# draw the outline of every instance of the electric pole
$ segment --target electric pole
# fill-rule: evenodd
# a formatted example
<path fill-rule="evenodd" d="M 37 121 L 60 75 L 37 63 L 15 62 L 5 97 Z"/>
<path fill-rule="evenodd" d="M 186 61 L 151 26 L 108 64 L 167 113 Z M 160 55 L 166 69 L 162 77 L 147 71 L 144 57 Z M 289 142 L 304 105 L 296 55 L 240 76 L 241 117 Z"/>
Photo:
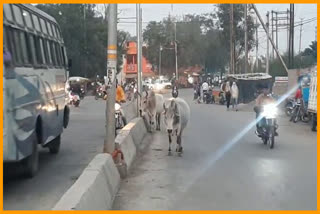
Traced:
<path fill-rule="evenodd" d="M 252 8 L 253 8 L 260 22 L 266 33 L 267 37 L 267 38 L 273 47 L 274 49 L 275 47 L 274 41 L 271 38 L 269 34 L 268 33 L 267 34 L 268 30 L 261 17 L 255 5 L 256 4 L 252 4 Z M 275 49 L 275 51 L 281 62 L 281 63 L 285 69 L 288 74 L 288 69 L 286 65 L 283 60 L 282 56 L 281 56 L 279 51 L 277 50 L 279 49 Z"/>
<path fill-rule="evenodd" d="M 274 12 L 272 9 L 271 14 L 271 32 L 272 40 L 274 40 L 274 15 L 273 17 Z M 274 48 L 272 48 L 272 59 L 274 59 Z"/>
<path fill-rule="evenodd" d="M 258 54 L 258 43 L 259 45 L 258 38 L 258 27 L 257 16 L 256 18 L 256 67 L 257 71 L 259 67 Z"/>
<path fill-rule="evenodd" d="M 161 74 L 161 57 L 162 47 L 160 44 L 159 53 L 159 78 Z"/>
<path fill-rule="evenodd" d="M 176 27 L 176 22 L 174 22 L 175 32 L 175 66 L 176 76 L 176 80 L 178 80 L 178 67 L 177 52 L 177 41 L 176 30 L 177 32 Z"/>
<path fill-rule="evenodd" d="M 290 4 L 290 23 L 289 40 L 289 68 L 293 68 L 294 64 L 294 4 Z"/>
<path fill-rule="evenodd" d="M 302 17 L 301 19 L 300 31 L 299 42 L 299 55 L 301 52 L 301 45 L 302 33 L 302 29 L 303 23 L 302 25 L 303 19 Z"/>
<path fill-rule="evenodd" d="M 269 41 L 267 38 L 267 47 L 266 62 L 266 73 L 269 74 Z M 267 15 L 266 30 L 267 28 L 266 33 L 268 38 L 269 36 L 269 12 L 267 12 L 267 13 L 266 17 Z"/>
<path fill-rule="evenodd" d="M 233 50 L 234 52 L 233 45 L 233 4 L 230 4 L 230 67 L 229 72 L 230 74 L 234 74 L 234 63 L 233 58 L 234 60 Z"/>
<path fill-rule="evenodd" d="M 141 13 L 140 4 L 136 4 L 136 27 L 137 33 L 136 31 L 137 37 L 137 80 L 138 78 L 137 85 L 138 93 L 140 93 L 141 95 L 142 89 L 142 44 L 141 25 Z M 139 104 L 139 100 L 138 98 L 138 102 Z"/>
<path fill-rule="evenodd" d="M 115 150 L 115 146 L 114 142 L 115 138 L 115 116 L 114 118 L 115 112 L 114 107 L 115 103 L 116 81 L 117 57 L 117 4 L 109 4 L 108 9 L 108 36 L 107 59 L 107 82 L 105 82 L 107 89 L 107 93 L 108 97 L 106 103 L 106 125 L 105 123 L 106 131 L 106 136 L 104 142 L 103 153 L 111 153 Z"/>
<path fill-rule="evenodd" d="M 248 67 L 248 45 L 247 30 L 247 4 L 245 4 L 244 22 L 245 28 L 244 26 L 245 30 L 245 66 L 244 73 L 248 73 L 248 69 L 247 71 Z"/>
<path fill-rule="evenodd" d="M 276 23 L 275 22 L 276 25 L 276 47 L 278 50 L 278 12 L 274 13 L 276 14 L 276 21 L 275 19 Z"/>

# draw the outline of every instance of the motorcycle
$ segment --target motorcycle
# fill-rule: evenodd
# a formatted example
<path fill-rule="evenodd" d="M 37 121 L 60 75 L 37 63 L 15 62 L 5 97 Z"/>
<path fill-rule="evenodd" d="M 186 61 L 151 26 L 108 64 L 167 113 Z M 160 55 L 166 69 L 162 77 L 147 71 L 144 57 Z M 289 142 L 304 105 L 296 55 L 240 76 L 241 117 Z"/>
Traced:
<path fill-rule="evenodd" d="M 78 107 L 80 103 L 80 99 L 79 95 L 71 91 L 69 93 L 69 104 L 71 105 L 75 105 L 73 106 Z"/>
<path fill-rule="evenodd" d="M 120 104 L 116 102 L 115 105 L 115 127 L 116 133 L 117 135 L 117 130 L 121 129 L 126 125 L 126 121 L 124 117 L 121 109 L 121 105 Z"/>
<path fill-rule="evenodd" d="M 83 88 L 79 89 L 81 90 L 79 96 L 81 100 L 83 100 L 85 95 L 85 92 Z"/>
<path fill-rule="evenodd" d="M 105 101 L 107 97 L 107 94 L 102 90 L 102 86 L 98 86 L 100 87 L 97 87 L 95 96 L 95 100 L 98 100 L 100 98 L 104 99 Z"/>
<path fill-rule="evenodd" d="M 224 105 L 226 101 L 225 96 L 225 94 L 222 90 L 219 94 L 219 103 L 222 105 Z"/>
<path fill-rule="evenodd" d="M 290 121 L 293 121 L 295 123 L 299 121 L 297 120 L 300 120 L 307 123 L 308 122 L 310 121 L 310 118 L 308 114 L 305 110 L 303 100 L 301 99 L 297 99 L 295 103 L 295 105 L 292 111 L 292 115 L 291 116 Z"/>
<path fill-rule="evenodd" d="M 263 108 L 261 114 L 262 118 L 260 122 L 260 132 L 256 131 L 257 136 L 261 138 L 264 144 L 269 144 L 270 149 L 272 149 L 274 147 L 276 132 L 278 126 L 276 122 L 277 110 L 278 112 L 277 106 L 274 104 L 270 104 L 263 106 Z"/>
<path fill-rule="evenodd" d="M 205 102 L 206 104 L 210 104 L 214 103 L 214 98 L 212 93 L 212 89 L 210 87 L 209 90 L 204 94 L 206 95 L 205 98 Z"/>
<path fill-rule="evenodd" d="M 175 87 L 173 87 L 172 93 L 172 97 L 177 98 L 178 96 L 178 89 L 175 85 Z"/>
<path fill-rule="evenodd" d="M 295 109 L 296 103 L 295 99 L 291 98 L 290 97 L 287 101 L 286 105 L 285 106 L 285 112 L 287 116 L 291 116 L 293 112 L 294 107 Z"/>

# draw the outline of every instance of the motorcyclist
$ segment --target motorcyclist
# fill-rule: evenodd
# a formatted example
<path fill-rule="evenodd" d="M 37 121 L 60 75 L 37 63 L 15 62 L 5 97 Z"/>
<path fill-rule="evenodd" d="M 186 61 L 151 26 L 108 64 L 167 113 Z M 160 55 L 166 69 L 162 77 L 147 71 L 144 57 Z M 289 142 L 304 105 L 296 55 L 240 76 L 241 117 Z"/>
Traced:
<path fill-rule="evenodd" d="M 209 89 L 209 85 L 205 79 L 204 82 L 203 81 L 201 88 L 202 88 L 203 100 L 204 98 L 205 93 L 207 93 Z"/>
<path fill-rule="evenodd" d="M 254 110 L 256 114 L 256 118 L 258 118 L 263 110 L 263 106 L 266 106 L 264 105 L 275 103 L 275 101 L 273 97 L 271 96 L 269 96 L 269 92 L 268 87 L 262 86 L 262 93 L 256 98 L 256 102 L 255 105 Z M 261 120 L 256 123 L 256 128 L 257 128 L 256 132 L 258 136 L 260 135 L 262 127 L 262 125 L 265 121 L 265 119 L 263 117 Z M 276 130 L 275 131 L 275 136 L 278 136 L 278 134 Z"/>
<path fill-rule="evenodd" d="M 176 94 L 176 98 L 178 95 L 178 85 L 177 81 L 175 81 L 172 88 L 172 95 L 173 97 L 175 92 Z"/>

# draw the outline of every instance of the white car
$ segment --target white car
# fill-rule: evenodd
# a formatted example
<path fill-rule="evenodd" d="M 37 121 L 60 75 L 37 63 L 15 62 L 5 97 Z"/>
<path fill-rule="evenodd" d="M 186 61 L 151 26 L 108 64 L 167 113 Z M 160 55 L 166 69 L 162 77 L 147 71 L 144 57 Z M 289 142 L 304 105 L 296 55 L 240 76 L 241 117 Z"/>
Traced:
<path fill-rule="evenodd" d="M 164 89 L 170 89 L 172 86 L 171 82 L 168 80 L 162 79 L 164 80 L 157 79 L 154 83 L 152 89 L 158 91 L 160 91 Z"/>

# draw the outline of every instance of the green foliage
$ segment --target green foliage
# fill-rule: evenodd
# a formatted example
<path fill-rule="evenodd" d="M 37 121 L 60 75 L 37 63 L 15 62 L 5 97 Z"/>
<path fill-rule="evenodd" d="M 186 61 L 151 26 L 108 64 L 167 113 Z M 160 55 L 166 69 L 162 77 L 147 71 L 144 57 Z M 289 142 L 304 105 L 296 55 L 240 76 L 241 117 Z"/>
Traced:
<path fill-rule="evenodd" d="M 230 4 L 219 4 L 217 12 L 198 15 L 191 14 L 185 15 L 182 20 L 174 20 L 170 17 L 158 22 L 149 22 L 143 34 L 144 41 L 148 44 L 148 48 L 145 55 L 154 67 L 158 67 L 159 63 L 160 44 L 164 48 L 162 52 L 161 62 L 162 72 L 171 73 L 175 66 L 174 41 L 174 32 L 175 34 L 174 22 L 176 22 L 178 51 L 178 64 L 180 68 L 185 67 L 199 65 L 204 66 L 206 71 L 211 72 L 224 72 L 226 65 L 228 65 L 230 56 L 229 43 L 229 12 Z M 244 27 L 243 22 L 244 10 L 243 5 L 234 5 L 234 19 L 236 40 L 237 60 L 239 60 L 244 51 Z M 252 18 L 248 13 L 248 32 L 249 50 L 253 47 L 254 41 L 253 37 L 254 27 Z"/>
<path fill-rule="evenodd" d="M 102 17 L 101 13 L 97 12 L 95 4 L 39 4 L 37 7 L 54 17 L 60 26 L 67 50 L 68 58 L 73 60 L 73 64 L 70 73 L 71 76 L 76 76 L 93 77 L 97 75 L 102 76 L 106 74 L 106 57 L 107 37 L 108 29 L 106 20 Z M 122 63 L 121 53 L 123 53 L 123 44 L 129 35 L 128 32 L 118 31 L 118 71 L 120 70 L 120 66 Z"/>

